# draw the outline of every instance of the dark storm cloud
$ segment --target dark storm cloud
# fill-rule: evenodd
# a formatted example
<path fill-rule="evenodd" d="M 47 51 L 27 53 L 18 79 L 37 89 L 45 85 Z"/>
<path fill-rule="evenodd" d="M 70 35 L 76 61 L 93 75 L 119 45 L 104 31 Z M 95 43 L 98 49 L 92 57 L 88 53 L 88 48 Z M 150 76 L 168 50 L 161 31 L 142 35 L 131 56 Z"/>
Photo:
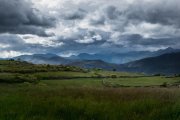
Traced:
<path fill-rule="evenodd" d="M 86 16 L 87 12 L 84 10 L 79 8 L 78 10 L 72 10 L 71 12 L 67 13 L 64 14 L 63 17 L 65 20 L 78 20 L 79 19 L 80 20 L 84 18 Z"/>
<path fill-rule="evenodd" d="M 90 24 L 95 26 L 99 24 L 102 25 L 104 25 L 104 23 L 111 26 L 112 28 L 112 30 L 124 32 L 124 28 L 126 28 L 128 24 L 132 24 L 135 25 L 140 24 L 144 22 L 155 24 L 159 24 L 163 26 L 174 26 L 175 30 L 176 28 L 180 28 L 180 12 L 177 11 L 180 11 L 180 1 L 176 0 L 160 0 L 156 1 L 152 0 L 153 1 L 139 0 L 135 0 L 130 4 L 126 4 L 125 7 L 121 4 L 119 2 L 119 6 L 118 4 L 106 5 L 103 9 L 98 9 L 97 8 L 96 13 L 99 13 L 97 19 L 92 19 L 90 20 Z"/>
<path fill-rule="evenodd" d="M 120 43 L 123 42 L 121 43 L 126 42 L 127 44 L 125 45 L 131 46 L 138 45 L 146 47 L 147 46 L 153 47 L 154 45 L 154 47 L 159 46 L 172 46 L 179 42 L 180 38 L 175 37 L 173 38 L 145 38 L 138 34 L 132 34 L 130 35 L 123 35 L 119 37 L 119 41 Z"/>
<path fill-rule="evenodd" d="M 152 23 L 158 23 L 164 25 L 173 25 L 177 27 L 180 27 L 180 12 L 177 11 L 180 11 L 180 1 L 176 0 L 162 0 L 155 2 L 148 2 L 141 0 L 139 0 L 138 4 L 136 1 L 134 4 L 130 5 L 127 11 L 126 12 L 127 18 L 129 19 L 141 21 L 144 21 Z"/>
<path fill-rule="evenodd" d="M 35 26 L 28 26 L 24 25 L 20 25 L 18 26 L 0 26 L 0 33 L 6 33 L 21 34 L 35 34 L 39 36 L 44 36 L 45 37 L 53 35 L 54 34 L 49 34 L 44 31 L 44 28 Z"/>
<path fill-rule="evenodd" d="M 32 44 L 26 43 L 23 39 L 16 35 L 6 34 L 1 34 L 0 37 L 0 44 L 7 46 L 8 47 L 0 48 L 0 50 L 5 51 L 5 50 L 9 51 L 10 50 L 22 52 L 28 52 L 32 50 L 32 48 L 34 52 L 38 47 L 38 49 L 42 48 L 42 45 L 38 44 Z"/>
<path fill-rule="evenodd" d="M 37 9 L 33 8 L 33 4 L 27 0 L 0 0 L 0 32 L 3 33 L 7 32 L 9 33 L 28 34 L 35 34 L 43 36 L 45 36 L 47 35 L 44 31 L 43 29 L 48 27 L 53 26 L 54 20 L 53 18 L 46 16 L 40 13 Z"/>
<path fill-rule="evenodd" d="M 119 15 L 120 17 L 120 12 L 118 10 L 115 6 L 108 6 L 106 9 L 106 14 L 109 19 L 117 19 L 118 17 Z"/>

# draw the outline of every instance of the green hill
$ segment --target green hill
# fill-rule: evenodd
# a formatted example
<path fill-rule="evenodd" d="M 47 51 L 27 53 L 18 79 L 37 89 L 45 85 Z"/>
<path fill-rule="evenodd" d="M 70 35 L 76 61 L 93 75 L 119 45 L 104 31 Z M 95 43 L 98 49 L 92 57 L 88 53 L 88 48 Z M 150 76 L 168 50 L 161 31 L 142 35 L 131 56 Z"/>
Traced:
<path fill-rule="evenodd" d="M 140 74 L 133 74 L 116 72 L 104 71 L 98 69 L 94 69 L 90 70 L 84 69 L 78 67 L 59 65 L 50 65 L 40 64 L 42 65 L 33 64 L 26 62 L 10 60 L 0 60 L 0 82 L 11 83 L 31 82 L 38 82 L 39 80 L 62 79 L 84 78 L 108 78 L 113 77 L 113 74 L 115 77 L 126 76 L 136 76 Z"/>

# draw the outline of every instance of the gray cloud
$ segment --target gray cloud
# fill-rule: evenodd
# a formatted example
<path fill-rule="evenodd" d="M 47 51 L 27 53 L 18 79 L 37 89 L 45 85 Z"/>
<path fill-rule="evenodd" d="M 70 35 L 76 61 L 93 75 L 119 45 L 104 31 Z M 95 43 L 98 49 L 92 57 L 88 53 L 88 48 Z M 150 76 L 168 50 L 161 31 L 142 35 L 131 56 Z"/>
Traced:
<path fill-rule="evenodd" d="M 95 26 L 98 25 L 105 25 L 105 20 L 106 20 L 104 16 L 98 16 L 97 18 L 91 19 L 89 20 L 90 24 Z"/>
<path fill-rule="evenodd" d="M 118 9 L 114 6 L 108 6 L 106 9 L 106 14 L 109 19 L 117 19 L 120 15 L 120 11 L 118 11 Z"/>
<path fill-rule="evenodd" d="M 30 1 L 26 0 L 0 0 L 0 18 L 1 16 L 0 23 L 0 32 L 3 33 L 7 32 L 10 33 L 29 34 L 37 34 L 41 36 L 44 36 L 48 34 L 46 34 L 44 29 L 49 27 L 53 26 L 53 23 L 54 19 L 45 15 L 40 13 L 37 9 L 33 8 L 33 4 Z"/>
<path fill-rule="evenodd" d="M 130 47 L 128 48 L 135 46 L 142 46 L 140 47 L 146 49 L 147 46 L 147 48 L 149 47 L 153 47 L 157 48 L 161 46 L 168 47 L 170 47 L 168 46 L 172 47 L 178 44 L 180 39 L 180 37 L 168 38 L 145 38 L 142 36 L 138 34 L 133 34 L 129 35 L 124 35 L 117 37 L 117 42 L 116 40 L 114 44 L 118 44 L 124 47 Z"/>
<path fill-rule="evenodd" d="M 78 10 L 73 10 L 67 13 L 63 14 L 63 18 L 66 20 L 78 20 L 79 19 L 80 20 L 84 18 L 86 16 L 87 12 L 84 10 L 79 8 Z"/>
<path fill-rule="evenodd" d="M 176 11 L 180 11 L 180 5 L 179 7 L 180 1 L 176 0 L 166 1 L 168 0 L 162 0 L 155 2 L 156 1 L 151 2 L 147 2 L 143 0 L 139 0 L 139 2 L 135 2 L 134 4 L 130 5 L 127 11 L 126 12 L 128 19 L 130 19 L 142 21 L 146 21 L 152 23 L 158 23 L 164 25 L 173 25 L 177 27 L 180 27 L 180 22 L 179 24 L 180 18 L 180 13 Z"/>
<path fill-rule="evenodd" d="M 35 49 L 35 44 L 33 45 L 33 44 L 29 44 L 27 43 L 21 38 L 16 35 L 5 34 L 1 34 L 0 37 L 0 44 L 4 44 L 3 45 L 8 47 L 1 48 L 1 51 L 8 51 L 10 50 L 22 52 L 32 52 L 27 49 L 33 49 L 34 51 L 33 47 L 34 46 Z M 37 44 L 36 47 L 39 47 L 40 45 L 38 46 Z"/>

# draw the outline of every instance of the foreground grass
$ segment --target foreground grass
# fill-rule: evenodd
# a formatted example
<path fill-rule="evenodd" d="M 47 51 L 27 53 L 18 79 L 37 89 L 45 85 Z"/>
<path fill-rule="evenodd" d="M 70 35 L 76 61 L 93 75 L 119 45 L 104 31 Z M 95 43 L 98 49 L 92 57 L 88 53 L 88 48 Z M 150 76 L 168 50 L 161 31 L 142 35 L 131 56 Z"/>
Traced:
<path fill-rule="evenodd" d="M 57 81 L 47 81 L 41 82 L 36 85 L 27 83 L 21 84 L 0 84 L 0 119 L 3 120 L 180 120 L 180 90 L 176 88 L 166 89 L 168 88 L 109 88 L 105 88 L 99 84 L 101 83 L 95 80 L 94 87 L 90 86 L 93 84 L 89 81 L 85 86 L 79 86 L 83 84 L 83 82 L 78 80 L 79 84 L 74 81 L 74 88 L 73 85 L 73 81 L 61 81 L 60 83 Z M 64 82 L 65 86 L 61 85 Z"/>

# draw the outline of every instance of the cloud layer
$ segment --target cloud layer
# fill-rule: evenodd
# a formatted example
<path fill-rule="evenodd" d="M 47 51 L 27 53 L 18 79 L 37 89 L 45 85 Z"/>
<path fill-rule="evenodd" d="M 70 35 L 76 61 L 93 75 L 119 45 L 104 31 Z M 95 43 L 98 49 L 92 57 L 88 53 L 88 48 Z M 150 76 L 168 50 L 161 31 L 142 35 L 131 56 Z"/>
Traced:
<path fill-rule="evenodd" d="M 1 15 L 0 24 L 0 32 L 2 33 L 6 32 L 16 34 L 36 34 L 40 36 L 47 36 L 46 32 L 45 32 L 44 28 L 49 27 L 53 25 L 53 18 L 46 16 L 42 13 L 41 13 L 37 10 L 39 9 L 33 8 L 33 3 L 28 0 L 0 0 L 0 17 Z"/>
<path fill-rule="evenodd" d="M 1 15 L 0 24 L 0 50 L 11 54 L 15 53 L 44 53 L 69 54 L 67 55 L 85 52 L 89 53 L 108 52 L 123 52 L 137 50 L 151 50 L 151 51 L 169 47 L 180 48 L 180 13 L 176 11 L 180 11 L 180 0 L 110 0 L 85 0 L 52 0 L 54 1 L 46 0 L 0 0 L 0 17 Z"/>

